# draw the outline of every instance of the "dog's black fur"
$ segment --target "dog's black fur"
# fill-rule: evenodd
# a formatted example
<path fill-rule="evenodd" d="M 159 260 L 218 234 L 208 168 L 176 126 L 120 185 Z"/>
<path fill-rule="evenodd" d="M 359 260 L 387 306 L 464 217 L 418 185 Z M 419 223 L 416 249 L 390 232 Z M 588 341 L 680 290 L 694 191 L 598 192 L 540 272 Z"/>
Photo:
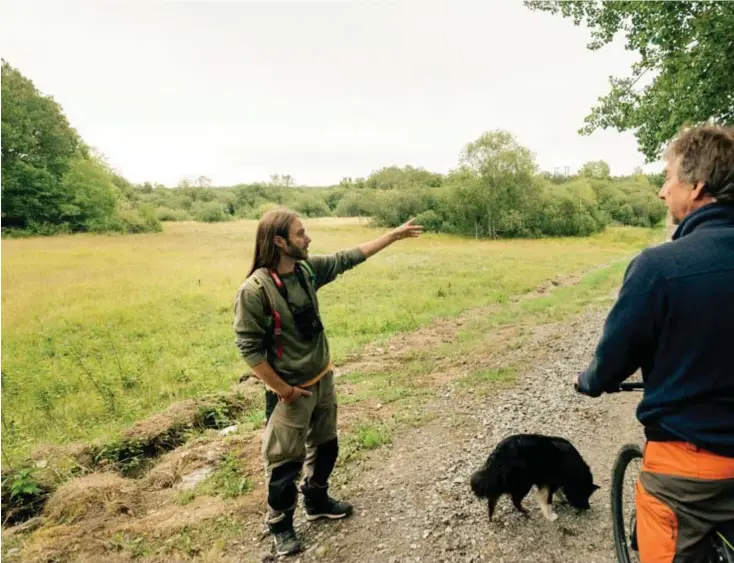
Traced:
<path fill-rule="evenodd" d="M 565 438 L 535 434 L 518 434 L 503 439 L 489 456 L 484 465 L 472 475 L 470 485 L 477 498 L 488 498 L 489 517 L 490 522 L 497 502 L 503 494 L 510 494 L 515 508 L 526 515 L 527 511 L 522 505 L 522 501 L 534 485 L 540 489 L 548 489 L 548 504 L 551 505 L 553 494 L 560 489 L 571 506 L 584 510 L 590 509 L 589 498 L 599 487 L 593 483 L 593 477 L 589 467 L 575 447 Z"/>

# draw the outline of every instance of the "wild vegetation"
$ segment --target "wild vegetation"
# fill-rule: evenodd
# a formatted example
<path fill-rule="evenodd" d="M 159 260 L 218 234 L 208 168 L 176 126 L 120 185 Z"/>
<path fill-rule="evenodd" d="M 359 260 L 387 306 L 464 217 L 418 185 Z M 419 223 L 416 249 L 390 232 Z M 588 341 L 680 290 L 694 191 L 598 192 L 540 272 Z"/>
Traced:
<path fill-rule="evenodd" d="M 609 224 L 655 226 L 665 217 L 665 206 L 655 198 L 661 178 L 638 173 L 628 177 L 611 177 L 608 165 L 604 161 L 586 163 L 574 176 L 561 177 L 539 172 L 534 155 L 505 130 L 489 131 L 462 149 L 457 167 L 445 175 L 410 166 L 387 166 L 364 178 L 344 178 L 339 185 L 315 188 L 298 186 L 291 175 L 274 175 L 268 183 L 213 187 L 209 178 L 184 179 L 174 188 L 148 183 L 133 185 L 108 165 L 102 156 L 84 143 L 53 99 L 38 92 L 33 83 L 4 60 L 2 67 L 2 224 L 4 236 L 82 232 L 160 232 L 160 221 L 220 222 L 244 218 L 255 219 L 274 206 L 286 204 L 308 217 L 371 217 L 377 226 L 395 226 L 414 216 L 431 231 L 482 238 L 505 238 L 559 236 L 582 236 L 600 232 Z"/>
<path fill-rule="evenodd" d="M 550 236 L 583 236 L 600 232 L 610 224 L 647 227 L 658 226 L 665 217 L 665 205 L 656 197 L 663 180 L 660 176 L 638 173 L 624 177 L 612 177 L 605 161 L 587 162 L 574 176 L 562 176 L 539 172 L 533 154 L 506 131 L 490 131 L 463 148 L 457 168 L 444 175 L 409 166 L 389 166 L 376 171 L 366 178 L 346 178 L 337 186 L 314 188 L 292 186 L 292 178 L 276 176 L 268 183 L 213 188 L 205 177 L 183 182 L 175 188 L 145 184 L 134 189 L 134 200 L 156 209 L 158 220 L 218 222 L 245 218 L 256 219 L 265 211 L 279 205 L 287 205 L 307 217 L 370 217 L 377 226 L 394 227 L 413 216 L 430 231 L 480 238 L 538 238 Z"/>
<path fill-rule="evenodd" d="M 627 77 L 610 77 L 610 90 L 590 112 L 580 133 L 589 134 L 599 129 L 612 128 L 621 131 L 635 131 L 639 150 L 652 162 L 658 158 L 662 149 L 684 124 L 698 124 L 708 122 L 731 124 L 734 120 L 734 43 L 730 40 L 734 29 L 734 4 L 727 1 L 621 2 L 546 0 L 525 0 L 524 4 L 532 9 L 557 14 L 589 29 L 592 35 L 587 48 L 596 52 L 623 34 L 626 48 L 640 56 Z"/>
<path fill-rule="evenodd" d="M 2 229 L 4 236 L 32 234 L 45 235 L 75 232 L 111 232 L 133 233 L 161 231 L 160 224 L 151 208 L 137 203 L 132 196 L 133 185 L 109 166 L 103 156 L 87 145 L 68 121 L 61 108 L 51 97 L 41 94 L 29 79 L 3 59 L 1 68 L 2 100 Z"/>
<path fill-rule="evenodd" d="M 249 265 L 256 221 L 244 221 L 216 224 L 168 223 L 163 233 L 122 237 L 80 235 L 4 241 L 2 251 L 3 451 L 10 459 L 25 455 L 40 442 L 60 443 L 114 436 L 119 429 L 181 400 L 229 388 L 246 369 L 233 344 L 231 329 L 233 296 Z M 591 238 L 475 242 L 448 235 L 431 235 L 378 256 L 323 291 L 322 308 L 336 362 L 365 343 L 418 327 L 438 317 L 453 316 L 468 308 L 505 303 L 514 295 L 526 293 L 547 279 L 625 257 L 648 244 L 657 231 L 627 227 L 611 229 Z M 359 219 L 307 219 L 313 252 L 329 252 L 374 237 L 380 231 L 361 225 Z"/>

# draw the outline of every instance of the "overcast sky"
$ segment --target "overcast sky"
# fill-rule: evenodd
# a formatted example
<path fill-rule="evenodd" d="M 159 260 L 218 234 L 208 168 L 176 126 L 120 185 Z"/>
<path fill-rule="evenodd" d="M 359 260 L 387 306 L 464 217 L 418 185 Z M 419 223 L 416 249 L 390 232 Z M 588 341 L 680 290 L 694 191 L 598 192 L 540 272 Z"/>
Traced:
<path fill-rule="evenodd" d="M 266 180 L 273 174 L 291 174 L 299 184 L 331 184 L 346 176 L 365 176 L 382 166 L 408 164 L 444 173 L 456 165 L 461 147 L 489 129 L 506 128 L 535 153 L 541 169 L 577 168 L 586 160 L 605 159 L 615 174 L 628 173 L 644 162 L 632 134 L 604 130 L 583 138 L 576 133 L 595 100 L 608 91 L 608 76 L 627 74 L 635 54 L 625 51 L 621 42 L 592 53 L 585 48 L 589 32 L 558 16 L 530 11 L 518 0 L 354 2 L 181 1 L 177 2 L 53 2 L 0 0 L 0 54 L 61 104 L 70 121 L 88 143 L 98 148 L 121 173 L 133 182 L 156 181 L 172 186 L 185 176 L 208 175 L 217 185 Z"/>

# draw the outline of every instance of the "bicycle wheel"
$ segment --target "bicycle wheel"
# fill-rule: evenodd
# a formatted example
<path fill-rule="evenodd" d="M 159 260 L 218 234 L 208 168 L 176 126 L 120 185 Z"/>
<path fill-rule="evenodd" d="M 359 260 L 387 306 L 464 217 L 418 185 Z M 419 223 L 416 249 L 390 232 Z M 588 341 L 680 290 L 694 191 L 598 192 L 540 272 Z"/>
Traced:
<path fill-rule="evenodd" d="M 734 563 L 734 541 L 731 540 L 734 538 L 732 531 L 733 526 L 729 524 L 716 531 L 712 537 L 711 548 L 707 561 L 709 563 Z"/>
<path fill-rule="evenodd" d="M 640 470 L 634 467 L 642 458 L 642 452 L 638 444 L 627 444 L 622 447 L 617 456 L 612 473 L 611 496 L 611 507 L 615 549 L 619 563 L 635 563 L 639 562 L 637 550 L 632 540 L 635 524 L 634 488 Z"/>

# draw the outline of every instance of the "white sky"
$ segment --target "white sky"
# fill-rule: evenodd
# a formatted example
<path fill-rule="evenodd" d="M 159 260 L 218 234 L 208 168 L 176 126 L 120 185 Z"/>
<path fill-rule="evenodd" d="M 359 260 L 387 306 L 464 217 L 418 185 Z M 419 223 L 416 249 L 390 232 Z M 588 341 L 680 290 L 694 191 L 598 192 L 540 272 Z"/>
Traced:
<path fill-rule="evenodd" d="M 487 130 L 505 127 L 536 154 L 541 169 L 569 166 L 573 172 L 586 160 L 606 159 L 614 174 L 628 173 L 644 162 L 632 134 L 603 130 L 587 138 L 576 133 L 597 98 L 608 92 L 608 76 L 627 74 L 635 55 L 623 49 L 622 41 L 596 52 L 587 51 L 588 30 L 574 27 L 570 20 L 526 9 L 519 0 L 355 2 L 338 1 L 304 2 L 205 1 L 153 2 L 53 2 L 0 0 L 0 54 L 61 104 L 69 120 L 87 142 L 105 154 L 112 165 L 133 182 L 157 181 L 171 186 L 186 176 L 208 175 L 216 185 L 265 180 L 275 173 L 292 175 L 299 184 L 336 184 L 343 176 L 365 176 L 382 166 L 410 164 L 443 173 L 456 166 L 461 148 Z"/>

